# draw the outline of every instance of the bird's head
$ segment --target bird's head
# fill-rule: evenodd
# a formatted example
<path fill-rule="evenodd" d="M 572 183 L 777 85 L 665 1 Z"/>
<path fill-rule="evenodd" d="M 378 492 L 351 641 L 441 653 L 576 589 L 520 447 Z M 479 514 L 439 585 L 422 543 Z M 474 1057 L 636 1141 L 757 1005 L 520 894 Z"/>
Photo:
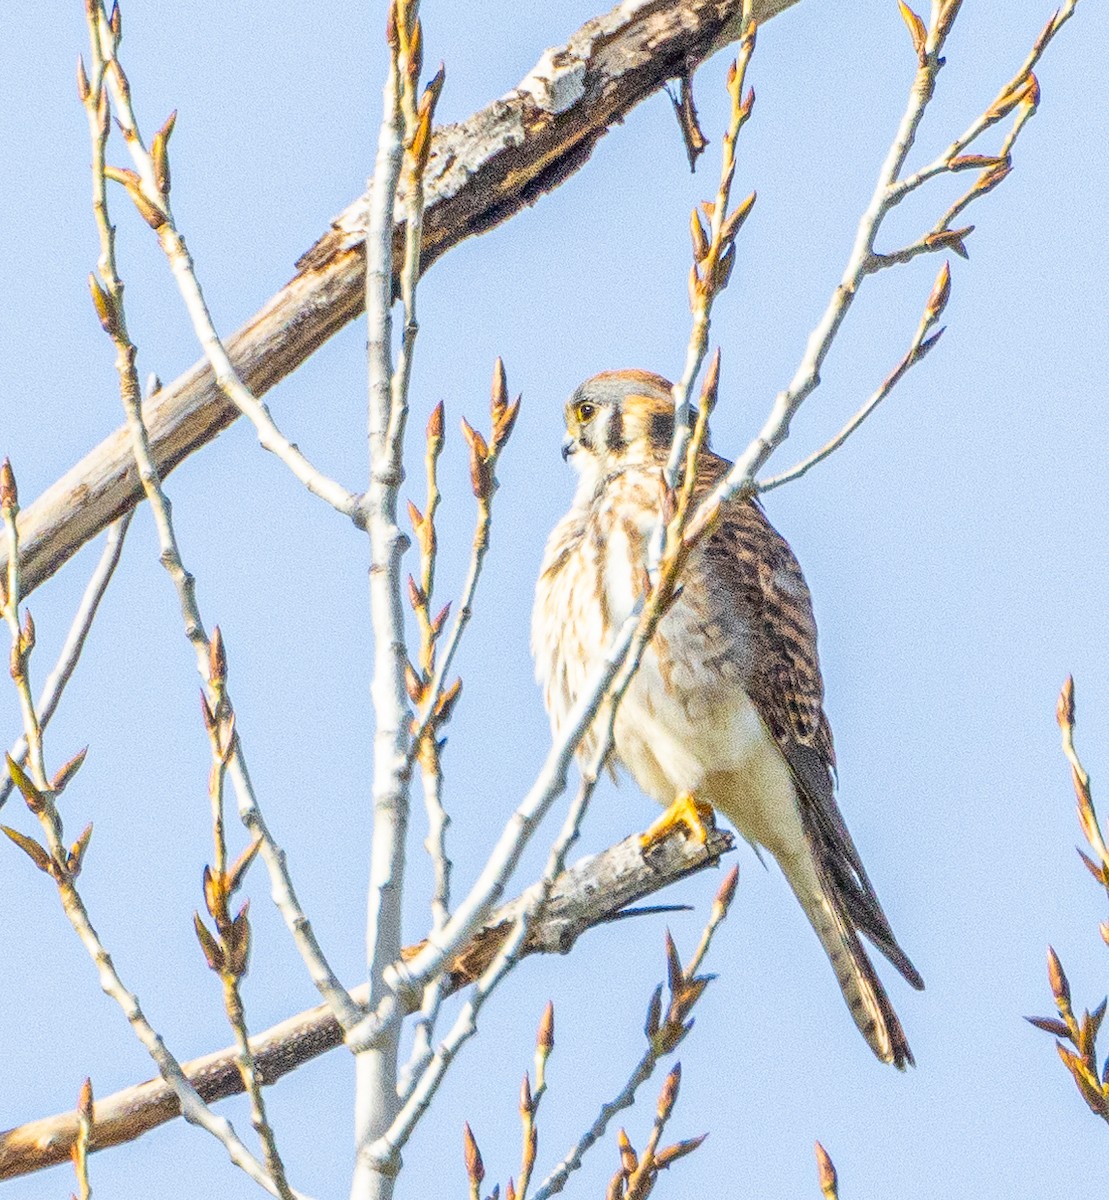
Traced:
<path fill-rule="evenodd" d="M 602 372 L 577 388 L 568 401 L 565 410 L 567 435 L 562 448 L 563 458 L 572 462 L 585 481 L 601 478 L 613 471 L 631 465 L 665 463 L 673 435 L 674 415 L 671 384 L 661 376 L 641 370 Z"/>

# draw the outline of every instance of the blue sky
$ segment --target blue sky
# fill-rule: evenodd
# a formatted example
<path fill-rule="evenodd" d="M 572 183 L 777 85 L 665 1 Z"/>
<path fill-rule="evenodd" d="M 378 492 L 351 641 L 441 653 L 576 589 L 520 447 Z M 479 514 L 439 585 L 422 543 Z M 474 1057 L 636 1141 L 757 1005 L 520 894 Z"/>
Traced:
<path fill-rule="evenodd" d="M 853 1028 L 824 957 L 780 875 L 740 850 L 740 892 L 708 964 L 717 974 L 680 1055 L 685 1073 L 673 1135 L 712 1134 L 657 1194 L 818 1195 L 811 1145 L 819 1137 L 837 1162 L 844 1197 L 1076 1195 L 1104 1166 L 1103 1132 L 1026 1014 L 1049 1011 L 1044 946 L 1056 944 L 1080 1004 L 1106 993 L 1103 903 L 1073 853 L 1079 835 L 1052 710 L 1065 674 L 1078 677 L 1079 743 L 1095 782 L 1109 778 L 1105 351 L 1106 301 L 1105 7 L 1084 1 L 1041 65 L 1042 107 L 1018 144 L 1013 176 L 974 209 L 969 262 L 955 260 L 945 339 L 842 452 L 766 504 L 803 563 L 814 597 L 845 813 L 896 932 L 929 984 L 919 996 L 885 973 L 919 1065 L 903 1077 L 875 1062 Z M 454 595 L 464 573 L 472 513 L 457 419 L 485 420 L 489 369 L 499 353 L 525 406 L 501 467 L 493 551 L 460 666 L 466 689 L 445 760 L 458 888 L 470 880 L 541 761 L 547 730 L 526 644 L 532 585 L 546 533 L 567 505 L 574 482 L 558 456 L 563 398 L 584 378 L 607 367 L 680 372 L 687 334 L 688 209 L 714 190 L 725 55 L 696 79 L 703 124 L 714 144 L 691 179 L 666 98 L 655 97 L 603 140 L 580 175 L 505 226 L 446 255 L 425 279 L 413 397 L 416 428 L 439 398 L 448 408 L 441 590 Z M 240 730 L 263 804 L 329 952 L 347 980 L 361 977 L 371 732 L 364 540 L 310 496 L 238 425 L 172 475 L 168 488 L 206 621 L 224 628 Z M 221 330 L 232 331 L 293 273 L 292 263 L 361 190 L 371 159 L 382 68 L 381 16 L 353 3 L 207 5 L 129 5 L 122 53 L 146 130 L 177 108 L 173 202 Z M 117 964 L 179 1056 L 188 1058 L 231 1040 L 190 926 L 210 848 L 205 793 L 208 747 L 196 709 L 196 675 L 147 513 L 140 511 L 83 664 L 46 742 L 55 767 L 88 742 L 90 759 L 64 801 L 70 829 L 96 823 L 83 889 Z M 789 376 L 840 272 L 912 79 L 913 55 L 894 3 L 805 1 L 763 29 L 751 74 L 759 101 L 741 141 L 736 189 L 760 193 L 711 332 L 725 360 L 714 446 L 737 454 Z M 73 62 L 85 44 L 81 4 L 24 6 L 1 52 L 14 103 L 0 110 L 0 141 L 10 167 L 0 197 L 5 344 L 0 360 L 0 442 L 29 501 L 121 422 L 110 350 L 89 305 L 84 277 L 95 264 L 85 119 L 74 95 Z M 460 1129 L 471 1121 L 493 1180 L 518 1169 L 517 1089 L 544 1002 L 555 999 L 557 1040 L 540 1127 L 540 1170 L 554 1163 L 639 1056 L 643 1007 L 664 970 L 661 923 L 642 919 L 589 935 L 569 960 L 527 962 L 496 998 L 408 1152 L 400 1195 L 465 1195 Z M 6 931 L 0 1025 L 6 1032 L 0 1128 L 71 1106 L 86 1073 L 101 1096 L 153 1073 L 118 1012 L 105 999 L 47 884 L 11 849 L 0 876 Z M 438 5 L 424 5 L 427 61 L 447 60 L 441 119 L 459 119 L 506 90 L 594 11 L 586 2 Z M 940 262 L 930 258 L 870 280 L 774 468 L 783 469 L 833 434 L 902 355 Z M 364 479 L 364 328 L 348 328 L 267 397 L 279 422 L 321 466 L 353 487 Z M 926 162 L 969 123 L 1023 59 L 1050 6 L 966 4 L 914 162 Z M 352 1064 L 336 1051 L 270 1091 L 293 1184 L 317 1196 L 346 1194 L 350 1167 Z M 255 1189 L 204 1136 L 177 1123 L 92 1160 L 93 1186 L 105 1194 L 250 1196 Z M 121 266 L 141 369 L 173 379 L 199 356 L 154 238 L 117 197 Z M 259 1029 L 316 1001 L 256 874 L 248 884 L 257 931 L 246 1005 Z M 87 550 L 33 597 L 39 682 L 55 655 L 97 550 Z M 583 833 L 582 853 L 613 843 L 657 814 L 627 779 L 602 787 Z M 898 212 L 883 246 L 917 237 L 956 194 L 941 184 Z M 692 949 L 718 880 L 710 874 L 672 892 L 698 911 L 670 918 L 679 948 Z M 427 880 L 418 810 L 411 857 L 410 941 L 424 932 Z M 597 1149 L 570 1194 L 599 1196 L 617 1161 L 613 1142 Z M 35 1200 L 72 1189 L 68 1167 L 6 1185 Z M 655 1090 L 626 1123 L 637 1144 L 647 1135 Z M 6 742 L 19 727 L 13 694 L 0 690 Z M 406 493 L 423 494 L 416 452 Z M 245 1130 L 246 1108 L 223 1106 Z"/>

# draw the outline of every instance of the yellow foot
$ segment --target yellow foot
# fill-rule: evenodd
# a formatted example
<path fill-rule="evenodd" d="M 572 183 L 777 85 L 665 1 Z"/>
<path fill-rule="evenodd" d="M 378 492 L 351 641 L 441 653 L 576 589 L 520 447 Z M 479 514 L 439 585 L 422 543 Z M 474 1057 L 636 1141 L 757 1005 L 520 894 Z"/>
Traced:
<path fill-rule="evenodd" d="M 704 844 L 707 840 L 709 833 L 715 830 L 714 810 L 711 805 L 698 801 L 689 793 L 682 793 L 650 828 L 640 836 L 641 848 L 645 851 L 655 844 L 665 839 L 675 827 L 684 827 L 690 837 L 699 844 Z"/>

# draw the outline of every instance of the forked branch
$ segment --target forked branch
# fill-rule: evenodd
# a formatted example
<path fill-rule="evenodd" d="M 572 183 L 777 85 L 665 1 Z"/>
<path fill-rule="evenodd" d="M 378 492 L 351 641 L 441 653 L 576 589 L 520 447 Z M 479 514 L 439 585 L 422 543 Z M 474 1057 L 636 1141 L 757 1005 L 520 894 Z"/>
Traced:
<path fill-rule="evenodd" d="M 638 833 L 604 851 L 573 864 L 555 882 L 542 915 L 532 924 L 520 956 L 567 953 L 586 930 L 608 923 L 641 900 L 687 876 L 714 865 L 735 844 L 732 835 L 717 830 L 703 847 L 676 831 L 651 847 L 650 858 L 643 856 Z M 258 1072 L 268 1085 L 313 1058 L 342 1045 L 343 1033 L 327 1005 L 319 1005 L 249 1039 Z M 90 1145 L 93 1151 L 123 1144 L 181 1114 L 172 1090 L 159 1078 L 97 1100 Z M 25 1124 L 0 1134 L 0 1180 L 21 1176 L 67 1160 L 78 1131 L 77 1114 L 71 1111 Z M 486 969 L 511 927 L 523 898 L 496 910 L 451 965 L 446 977 L 448 994 L 472 983 Z M 243 1092 L 236 1048 L 227 1048 L 182 1065 L 186 1076 L 208 1103 Z M 351 990 L 356 1003 L 366 1003 L 365 987 Z"/>
<path fill-rule="evenodd" d="M 649 3 L 623 4 L 583 25 L 564 45 L 548 51 L 513 90 L 464 121 L 435 131 L 430 150 L 421 270 L 462 241 L 498 225 L 561 184 L 584 165 L 599 139 L 671 78 L 687 73 L 719 49 L 742 7 L 741 0 L 653 0 Z M 366 197 L 354 202 L 301 260 L 297 275 L 226 341 L 227 353 L 239 376 L 255 397 L 262 396 L 362 312 L 364 292 L 364 240 Z M 120 428 L 25 509 L 21 517 L 24 587 L 27 594 L 48 578 L 84 544 L 143 497 L 126 430 Z M 155 463 L 163 476 L 234 421 L 239 412 L 220 388 L 204 360 L 150 398 L 143 413 Z M 760 23 L 772 18 L 797 0 L 757 0 L 753 15 Z M 398 220 L 393 235 L 399 247 L 402 224 Z M 8 551 L 0 544 L 0 572 Z"/>

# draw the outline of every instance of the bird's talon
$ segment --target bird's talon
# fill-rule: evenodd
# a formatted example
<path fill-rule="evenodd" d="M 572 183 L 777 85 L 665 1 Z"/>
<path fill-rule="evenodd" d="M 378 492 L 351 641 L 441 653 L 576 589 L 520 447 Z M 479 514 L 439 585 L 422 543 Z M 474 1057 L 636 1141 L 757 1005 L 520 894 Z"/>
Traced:
<path fill-rule="evenodd" d="M 692 840 L 701 845 L 706 843 L 711 832 L 715 831 L 714 809 L 710 805 L 696 800 L 691 793 L 682 793 L 640 838 L 641 850 L 646 851 L 659 842 L 665 840 L 674 828 L 681 826 Z"/>

